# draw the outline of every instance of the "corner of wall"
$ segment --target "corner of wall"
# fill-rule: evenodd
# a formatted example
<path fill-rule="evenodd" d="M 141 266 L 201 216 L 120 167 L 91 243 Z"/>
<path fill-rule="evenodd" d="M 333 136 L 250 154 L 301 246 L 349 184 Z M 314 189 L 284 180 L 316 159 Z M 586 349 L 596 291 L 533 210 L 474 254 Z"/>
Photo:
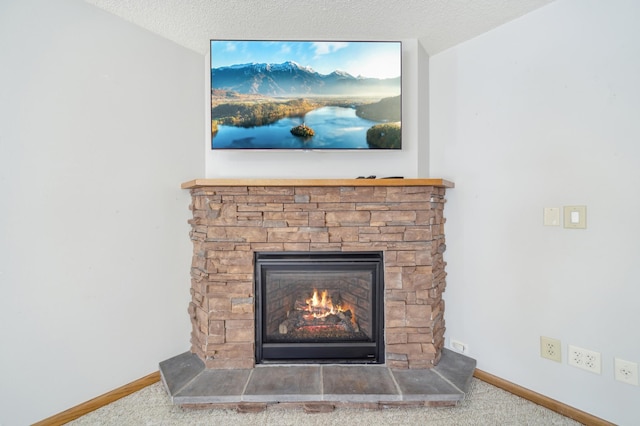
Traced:
<path fill-rule="evenodd" d="M 429 124 L 430 120 L 429 101 L 429 56 L 422 44 L 418 41 L 417 46 L 418 70 L 418 142 L 418 150 L 417 167 L 418 177 L 429 177 L 430 169 L 429 165 L 430 157 L 430 146 L 429 139 L 430 133 Z"/>

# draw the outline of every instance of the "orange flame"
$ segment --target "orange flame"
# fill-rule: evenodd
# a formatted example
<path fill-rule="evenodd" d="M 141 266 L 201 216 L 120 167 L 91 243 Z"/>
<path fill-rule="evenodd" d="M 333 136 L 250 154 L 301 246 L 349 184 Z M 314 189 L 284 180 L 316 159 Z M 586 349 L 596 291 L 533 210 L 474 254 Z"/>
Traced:
<path fill-rule="evenodd" d="M 336 314 L 339 312 L 345 312 L 351 309 L 349 306 L 345 306 L 339 305 L 335 306 L 327 290 L 322 291 L 320 295 L 317 289 L 314 289 L 312 296 L 304 301 L 307 305 L 306 311 L 310 312 L 314 318 L 324 318 L 332 314 Z"/>

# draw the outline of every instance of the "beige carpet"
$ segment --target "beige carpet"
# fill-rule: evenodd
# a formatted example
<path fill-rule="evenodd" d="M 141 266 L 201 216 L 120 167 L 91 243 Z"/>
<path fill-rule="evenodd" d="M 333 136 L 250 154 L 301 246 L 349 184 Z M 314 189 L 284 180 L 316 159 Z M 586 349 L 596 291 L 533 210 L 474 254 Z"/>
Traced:
<path fill-rule="evenodd" d="M 422 407 L 418 408 L 373 410 L 338 408 L 330 413 L 306 414 L 300 409 L 284 408 L 277 406 L 272 406 L 260 413 L 248 413 L 240 414 L 231 410 L 188 410 L 172 405 L 161 383 L 157 383 L 75 420 L 68 425 L 213 425 L 217 426 L 228 425 L 238 426 L 251 425 L 304 426 L 308 425 L 337 426 L 410 425 L 580 425 L 574 421 L 479 380 L 473 378 L 466 399 L 456 407 L 438 408 Z"/>

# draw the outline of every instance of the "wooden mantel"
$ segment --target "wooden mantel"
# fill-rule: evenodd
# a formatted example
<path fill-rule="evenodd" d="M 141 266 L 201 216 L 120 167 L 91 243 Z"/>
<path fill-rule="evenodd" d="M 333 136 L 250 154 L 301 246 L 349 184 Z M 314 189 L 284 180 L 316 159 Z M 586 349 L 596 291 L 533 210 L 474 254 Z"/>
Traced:
<path fill-rule="evenodd" d="M 216 186 L 252 186 L 265 187 L 286 186 L 313 187 L 317 186 L 321 187 L 350 186 L 359 187 L 382 186 L 393 186 L 397 187 L 406 186 L 428 186 L 448 188 L 454 188 L 454 183 L 445 179 L 437 178 L 409 178 L 405 179 L 401 178 L 361 179 L 269 179 L 247 178 L 228 178 L 226 179 L 217 178 L 213 179 L 195 179 L 181 184 L 181 189 L 189 189 Z"/>

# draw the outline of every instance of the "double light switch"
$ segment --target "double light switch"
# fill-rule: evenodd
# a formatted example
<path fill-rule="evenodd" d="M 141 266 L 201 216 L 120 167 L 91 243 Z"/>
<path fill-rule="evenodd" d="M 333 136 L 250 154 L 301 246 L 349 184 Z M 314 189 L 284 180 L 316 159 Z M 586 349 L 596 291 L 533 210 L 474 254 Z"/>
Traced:
<path fill-rule="evenodd" d="M 564 226 L 565 228 L 574 229 L 586 229 L 586 206 L 564 206 L 563 210 Z M 560 208 L 556 207 L 544 208 L 544 213 L 543 224 L 546 226 L 560 226 Z"/>

